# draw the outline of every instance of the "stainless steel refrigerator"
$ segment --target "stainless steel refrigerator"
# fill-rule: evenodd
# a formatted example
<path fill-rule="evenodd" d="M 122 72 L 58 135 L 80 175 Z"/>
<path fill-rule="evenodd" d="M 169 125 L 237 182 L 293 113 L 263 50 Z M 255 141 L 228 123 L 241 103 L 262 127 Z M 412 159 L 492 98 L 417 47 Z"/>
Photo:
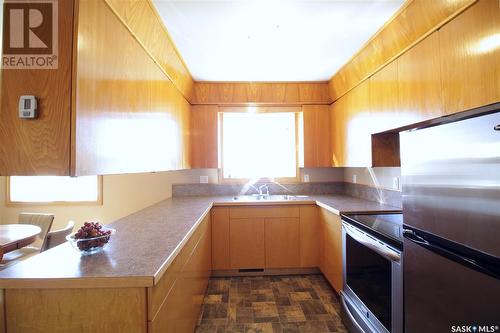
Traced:
<path fill-rule="evenodd" d="M 500 104 L 500 103 L 466 112 L 424 125 L 420 128 L 400 133 L 400 138 L 404 228 L 403 235 L 404 324 L 406 333 L 437 332 L 500 332 Z"/>

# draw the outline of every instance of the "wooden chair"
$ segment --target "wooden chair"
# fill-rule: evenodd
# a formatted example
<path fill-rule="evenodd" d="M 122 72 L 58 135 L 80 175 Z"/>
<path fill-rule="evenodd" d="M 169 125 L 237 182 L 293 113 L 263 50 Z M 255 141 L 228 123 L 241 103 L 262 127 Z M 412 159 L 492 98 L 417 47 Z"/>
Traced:
<path fill-rule="evenodd" d="M 34 243 L 29 246 L 4 254 L 4 255 L 0 264 L 0 270 L 17 263 L 41 252 L 42 249 L 45 245 L 48 232 L 54 220 L 54 214 L 36 213 L 20 213 L 18 219 L 18 224 L 28 224 L 35 225 L 41 228 L 41 231 Z"/>
<path fill-rule="evenodd" d="M 62 229 L 51 231 L 48 232 L 46 241 L 44 247 L 42 248 L 42 252 L 49 249 L 66 242 L 66 236 L 72 233 L 74 227 L 74 223 L 73 221 L 69 221 L 67 225 L 67 226 Z"/>

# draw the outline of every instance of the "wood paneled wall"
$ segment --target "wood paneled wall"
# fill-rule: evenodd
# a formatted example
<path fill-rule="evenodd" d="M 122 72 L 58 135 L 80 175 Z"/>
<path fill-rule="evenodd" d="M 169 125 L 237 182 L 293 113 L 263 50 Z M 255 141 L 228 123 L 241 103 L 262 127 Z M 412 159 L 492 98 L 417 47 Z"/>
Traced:
<path fill-rule="evenodd" d="M 270 105 L 293 105 L 316 104 L 331 104 L 328 91 L 328 82 L 307 82 L 301 83 L 287 82 L 277 83 L 255 82 L 229 82 L 225 83 L 205 82 L 196 82 L 194 88 L 194 96 L 190 103 L 195 104 L 237 105 L 257 104 Z"/>
<path fill-rule="evenodd" d="M 477 0 L 434 1 L 430 0 L 409 0 L 396 15 L 363 46 L 329 81 L 330 98 L 336 100 L 381 68 L 388 62 L 394 59 L 415 43 L 472 4 Z M 486 0 L 494 2 L 496 0 Z"/>
<path fill-rule="evenodd" d="M 65 175 L 69 174 L 70 159 L 71 84 L 69 80 L 72 68 L 73 18 L 73 1 L 60 1 L 58 8 L 59 17 L 58 26 L 58 38 L 59 48 L 57 69 L 2 69 L 2 77 L 0 119 L 0 175 L 27 175 L 40 174 Z M 20 95 L 36 95 L 38 101 L 39 117 L 35 120 L 18 119 L 18 103 Z"/>
<path fill-rule="evenodd" d="M 105 0 L 108 4 L 138 40 L 147 51 L 165 72 L 176 87 L 184 96 L 187 100 L 191 100 L 193 92 L 193 80 L 189 71 L 180 54 L 177 50 L 168 32 L 151 1 L 152 0 Z"/>
<path fill-rule="evenodd" d="M 78 40 L 83 41 L 78 48 L 76 78 L 74 131 L 75 135 L 74 152 L 74 174 L 79 175 L 141 172 L 180 169 L 189 166 L 189 147 L 188 134 L 190 105 L 169 79 L 105 3 L 105 1 L 80 1 L 78 29 Z"/>

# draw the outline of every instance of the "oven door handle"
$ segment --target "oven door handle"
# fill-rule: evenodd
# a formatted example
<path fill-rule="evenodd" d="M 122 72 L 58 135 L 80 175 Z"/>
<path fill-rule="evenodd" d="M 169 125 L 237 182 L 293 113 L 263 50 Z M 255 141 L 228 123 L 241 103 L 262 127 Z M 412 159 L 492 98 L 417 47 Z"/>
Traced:
<path fill-rule="evenodd" d="M 350 224 L 343 223 L 344 231 L 355 240 L 369 248 L 385 258 L 391 261 L 400 262 L 401 258 L 401 254 L 395 251 L 381 243 L 375 240 L 364 233 L 349 225 Z"/>

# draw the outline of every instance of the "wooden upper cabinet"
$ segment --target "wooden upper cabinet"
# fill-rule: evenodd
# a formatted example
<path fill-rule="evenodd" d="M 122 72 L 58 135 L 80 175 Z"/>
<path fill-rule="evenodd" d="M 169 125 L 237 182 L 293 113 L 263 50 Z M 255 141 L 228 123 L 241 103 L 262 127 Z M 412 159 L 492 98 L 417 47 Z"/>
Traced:
<path fill-rule="evenodd" d="M 371 128 L 371 134 L 376 133 L 399 127 L 404 124 L 406 115 L 401 112 L 398 106 L 398 65 L 396 61 L 393 61 L 388 64 L 369 79 L 370 90 L 369 88 L 370 97 L 369 101 L 372 121 Z"/>
<path fill-rule="evenodd" d="M 332 166 L 337 167 L 341 167 L 346 165 L 346 154 L 347 156 L 346 147 L 347 137 L 346 137 L 347 103 L 347 99 L 343 97 L 334 102 L 330 107 L 331 135 L 330 143 L 332 150 Z"/>
<path fill-rule="evenodd" d="M 331 167 L 330 128 L 330 105 L 304 105 L 302 108 L 303 112 L 304 134 L 304 167 Z"/>
<path fill-rule="evenodd" d="M 0 175 L 86 175 L 143 172 L 179 169 L 189 167 L 189 127 L 190 105 L 169 78 L 164 69 L 157 64 L 150 54 L 104 0 L 90 1 L 58 1 L 59 37 L 59 69 L 33 70 L 2 70 L 2 109 L 0 115 Z M 38 97 L 40 117 L 34 121 L 19 120 L 17 116 L 17 106 L 19 95 L 33 94 Z"/>
<path fill-rule="evenodd" d="M 346 159 L 345 166 L 354 167 L 366 167 L 371 166 L 371 138 L 373 122 L 369 100 L 369 80 L 362 83 L 351 91 L 346 96 L 348 105 L 347 110 L 345 127 L 346 135 Z"/>
<path fill-rule="evenodd" d="M 189 151 L 188 138 L 184 135 L 189 125 L 190 105 L 165 74 L 118 18 L 103 1 L 81 1 L 79 7 L 78 40 L 86 41 L 78 49 L 76 71 L 76 83 L 74 113 L 74 171 L 76 175 L 127 173 L 183 169 L 189 157 L 183 155 Z"/>
<path fill-rule="evenodd" d="M 426 38 L 405 53 L 396 61 L 398 65 L 398 109 L 402 117 L 400 124 L 401 126 L 442 116 L 443 114 L 441 79 L 440 60 L 440 55 L 439 34 L 435 32 Z"/>
<path fill-rule="evenodd" d="M 70 170 L 71 92 L 71 79 L 73 51 L 73 1 L 58 1 L 58 69 L 2 69 L 2 73 L 0 121 L 0 175 L 32 175 L 37 174 L 68 175 Z M 38 102 L 39 117 L 35 120 L 18 119 L 18 104 L 20 95 L 36 95 Z"/>
<path fill-rule="evenodd" d="M 442 82 L 445 114 L 449 114 L 500 101 L 500 49 L 498 42 L 500 31 L 500 7 L 498 1 L 492 0 L 480 0 L 456 18 L 440 29 L 438 33 L 440 42 L 441 55 Z"/>
<path fill-rule="evenodd" d="M 190 133 L 191 155 L 191 168 L 218 168 L 218 105 L 193 105 L 191 108 Z"/>

